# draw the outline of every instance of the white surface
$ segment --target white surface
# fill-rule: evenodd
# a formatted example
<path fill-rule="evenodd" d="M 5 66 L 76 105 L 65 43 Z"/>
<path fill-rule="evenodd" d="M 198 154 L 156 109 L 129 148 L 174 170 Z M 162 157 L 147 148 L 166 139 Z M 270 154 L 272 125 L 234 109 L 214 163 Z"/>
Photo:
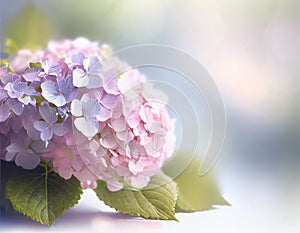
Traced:
<path fill-rule="evenodd" d="M 297 206 L 294 205 L 293 216 L 291 212 L 283 212 L 282 206 L 271 198 L 269 202 L 267 201 L 263 203 L 259 201 L 257 197 L 253 196 L 253 202 L 248 203 L 250 195 L 243 198 L 227 197 L 232 204 L 232 207 L 222 207 L 214 210 L 188 214 L 176 214 L 180 222 L 170 221 L 164 221 L 144 220 L 140 218 L 133 218 L 116 212 L 98 201 L 96 195 L 90 190 L 85 191 L 79 204 L 67 212 L 49 228 L 32 221 L 22 216 L 6 217 L 1 219 L 1 232 L 19 233 L 28 232 L 52 232 L 75 233 L 88 232 L 92 233 L 101 232 L 177 232 L 192 232 L 215 233 L 300 233 L 300 226 L 296 219 L 300 220 Z M 236 200 L 230 200 L 232 198 Z"/>

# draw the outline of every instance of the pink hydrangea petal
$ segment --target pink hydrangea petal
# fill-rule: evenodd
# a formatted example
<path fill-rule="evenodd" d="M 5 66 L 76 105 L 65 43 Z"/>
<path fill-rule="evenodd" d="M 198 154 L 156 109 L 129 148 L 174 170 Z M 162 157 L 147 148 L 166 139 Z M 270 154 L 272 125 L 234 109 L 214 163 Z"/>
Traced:
<path fill-rule="evenodd" d="M 113 134 L 109 135 L 108 135 L 100 139 L 100 142 L 103 147 L 110 149 L 114 149 L 117 145 L 117 144 L 116 140 Z"/>
<path fill-rule="evenodd" d="M 134 128 L 138 126 L 140 124 L 141 118 L 138 112 L 138 109 L 135 109 L 135 110 L 131 112 L 127 119 L 127 121 L 128 125 L 132 128 Z"/>
<path fill-rule="evenodd" d="M 118 81 L 116 77 L 117 76 L 117 72 L 113 69 L 111 69 L 105 73 L 104 76 L 105 77 L 103 86 L 105 91 L 108 93 L 115 95 L 119 94 L 120 92 L 118 86 Z"/>
<path fill-rule="evenodd" d="M 139 161 L 135 161 L 131 160 L 130 162 L 129 160 L 128 166 L 129 170 L 135 175 L 142 171 L 143 171 L 144 167 L 142 163 L 138 160 Z"/>
<path fill-rule="evenodd" d="M 137 175 L 135 176 L 125 177 L 125 181 L 129 183 L 135 187 L 138 188 L 142 188 L 146 186 L 149 182 L 150 181 L 150 177 L 142 175 Z"/>
<path fill-rule="evenodd" d="M 111 124 L 112 128 L 117 132 L 120 132 L 125 130 L 126 128 L 126 123 L 124 117 L 121 117 L 117 119 L 112 119 Z"/>
<path fill-rule="evenodd" d="M 111 118 L 113 113 L 112 112 L 112 111 L 102 106 L 100 110 L 100 114 L 98 116 L 97 114 L 97 119 L 98 121 L 103 122 Z"/>
<path fill-rule="evenodd" d="M 117 104 L 118 96 L 110 94 L 105 93 L 102 97 L 100 101 L 102 105 L 109 109 L 113 109 L 116 105 Z"/>
<path fill-rule="evenodd" d="M 113 192 L 121 190 L 123 188 L 123 184 L 116 180 L 110 181 L 111 180 L 107 181 L 107 188 L 111 191 Z"/>
<path fill-rule="evenodd" d="M 127 143 L 133 140 L 134 138 L 134 137 L 133 133 L 129 130 L 130 131 L 124 130 L 126 131 L 116 132 L 116 135 L 118 139 Z"/>

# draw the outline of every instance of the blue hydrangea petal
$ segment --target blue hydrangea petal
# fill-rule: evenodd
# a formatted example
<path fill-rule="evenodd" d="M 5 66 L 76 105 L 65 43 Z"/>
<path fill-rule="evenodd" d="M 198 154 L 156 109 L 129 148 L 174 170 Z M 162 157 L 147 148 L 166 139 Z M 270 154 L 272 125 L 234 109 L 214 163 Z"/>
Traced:
<path fill-rule="evenodd" d="M 45 130 L 49 127 L 49 124 L 47 122 L 43 121 L 37 121 L 35 122 L 34 123 L 34 128 L 41 132 Z"/>
<path fill-rule="evenodd" d="M 67 104 L 68 103 L 71 101 L 72 93 L 74 90 L 73 79 L 71 75 L 70 75 L 65 78 L 58 78 L 57 81 L 58 87 L 61 94 L 64 98 L 64 100 Z"/>
<path fill-rule="evenodd" d="M 44 72 L 49 75 L 53 75 L 56 76 L 60 75 L 62 70 L 59 64 L 57 63 L 53 63 L 52 61 L 48 60 L 46 60 L 46 61 L 42 63 L 42 67 L 44 68 Z"/>
<path fill-rule="evenodd" d="M 52 81 L 47 81 L 41 84 L 42 94 L 42 95 L 45 99 L 51 103 L 54 103 L 57 97 L 58 93 L 58 88 L 57 83 L 56 83 Z"/>
<path fill-rule="evenodd" d="M 45 130 L 41 131 L 41 132 L 40 136 L 42 141 L 49 141 L 53 136 L 53 129 L 50 127 L 46 128 Z"/>
<path fill-rule="evenodd" d="M 88 89 L 89 87 L 89 89 L 101 87 L 103 82 L 102 79 L 103 79 L 101 74 L 94 74 L 88 73 L 89 82 L 87 86 Z"/>
<path fill-rule="evenodd" d="M 87 102 L 83 103 L 83 108 L 82 106 L 83 114 L 84 116 L 93 117 L 95 117 L 100 114 L 101 106 L 100 108 L 100 104 L 96 101 L 94 100 L 88 100 Z"/>
<path fill-rule="evenodd" d="M 84 68 L 88 71 L 88 73 L 96 74 L 100 72 L 101 72 L 102 68 L 102 65 L 99 59 L 95 56 L 92 56 L 88 58 L 83 61 Z"/>

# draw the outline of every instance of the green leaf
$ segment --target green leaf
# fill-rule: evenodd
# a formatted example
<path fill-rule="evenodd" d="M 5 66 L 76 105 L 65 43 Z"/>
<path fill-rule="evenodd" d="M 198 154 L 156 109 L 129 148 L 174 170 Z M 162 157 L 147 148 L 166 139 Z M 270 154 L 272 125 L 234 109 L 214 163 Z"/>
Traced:
<path fill-rule="evenodd" d="M 20 212 L 41 223 L 51 225 L 55 219 L 61 216 L 63 212 L 78 203 L 82 190 L 80 183 L 77 179 L 73 177 L 68 180 L 63 179 L 57 174 L 53 172 L 49 172 L 48 168 L 38 167 L 37 169 L 31 170 L 24 170 L 19 174 L 10 178 L 7 183 L 6 188 L 6 196 L 11 202 L 15 211 Z"/>
<path fill-rule="evenodd" d="M 185 170 L 174 179 L 174 182 L 176 182 L 178 190 L 178 196 L 176 206 L 176 212 L 191 212 L 211 209 L 215 205 L 230 205 L 222 196 L 213 176 L 211 173 L 209 173 L 203 176 L 199 176 L 200 161 L 195 157 L 189 164 Z M 164 172 L 168 175 L 172 175 L 172 167 L 173 167 L 179 164 L 183 164 L 183 154 L 176 156 L 174 162 L 169 164 L 167 168 L 164 168 Z"/>
<path fill-rule="evenodd" d="M 29 65 L 30 68 L 36 68 L 34 67 L 41 68 L 42 68 L 42 64 L 39 62 L 34 62 L 36 63 L 30 62 Z"/>
<path fill-rule="evenodd" d="M 159 173 L 151 178 L 149 185 L 145 189 L 139 190 L 135 190 L 123 189 L 119 191 L 113 192 L 109 191 L 106 186 L 106 183 L 102 181 L 98 181 L 98 187 L 94 190 L 100 200 L 104 201 L 105 204 L 113 208 L 122 213 L 131 215 L 132 216 L 140 216 L 147 219 L 177 220 L 175 216 L 175 208 L 176 200 L 177 196 L 176 185 L 171 179 L 162 173 Z"/>

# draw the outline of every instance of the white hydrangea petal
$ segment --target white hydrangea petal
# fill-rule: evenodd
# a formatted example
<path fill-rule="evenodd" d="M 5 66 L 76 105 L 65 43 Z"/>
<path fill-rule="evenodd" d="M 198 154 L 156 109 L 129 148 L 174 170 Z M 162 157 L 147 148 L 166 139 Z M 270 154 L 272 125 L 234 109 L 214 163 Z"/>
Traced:
<path fill-rule="evenodd" d="M 83 105 L 82 107 L 82 102 L 77 99 L 74 99 L 71 104 L 71 114 L 76 117 L 79 117 L 83 115 L 83 110 L 82 112 Z"/>
<path fill-rule="evenodd" d="M 80 69 L 77 69 L 73 70 L 73 85 L 76 87 L 83 87 L 87 86 L 89 82 L 89 78 L 84 70 Z"/>
<path fill-rule="evenodd" d="M 74 121 L 74 123 L 77 129 L 87 137 L 91 138 L 92 137 L 96 135 L 98 131 L 98 126 L 97 121 L 87 119 L 83 117 L 79 117 L 81 118 L 76 118 Z"/>

